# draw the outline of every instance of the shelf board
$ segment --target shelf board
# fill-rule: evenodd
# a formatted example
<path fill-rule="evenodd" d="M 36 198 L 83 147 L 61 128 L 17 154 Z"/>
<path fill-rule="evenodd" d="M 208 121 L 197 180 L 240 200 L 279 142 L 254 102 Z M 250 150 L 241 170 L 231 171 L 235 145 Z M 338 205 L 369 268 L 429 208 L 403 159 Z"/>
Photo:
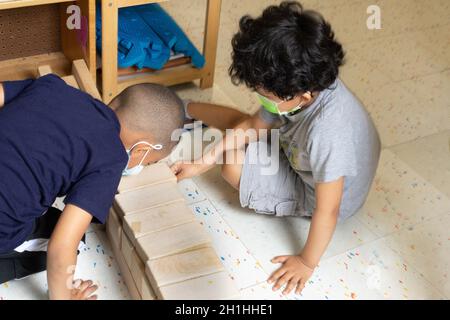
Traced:
<path fill-rule="evenodd" d="M 39 66 L 46 65 L 50 66 L 53 72 L 62 77 L 71 74 L 71 63 L 62 52 L 53 52 L 55 53 L 44 54 L 20 58 L 6 60 L 0 61 L 0 81 L 7 81 L 20 80 L 37 77 L 37 71 Z"/>
<path fill-rule="evenodd" d="M 189 82 L 199 79 L 205 76 L 205 69 L 198 69 L 194 67 L 190 64 L 186 64 L 174 67 L 157 71 L 145 73 L 138 73 L 131 76 L 123 76 L 118 79 L 118 91 L 120 92 L 126 88 L 132 85 L 143 83 L 151 83 L 160 84 L 168 86 Z"/>
<path fill-rule="evenodd" d="M 169 0 L 118 0 L 117 2 L 119 8 L 126 7 L 134 6 L 152 3 L 159 3 L 164 2 Z"/>
<path fill-rule="evenodd" d="M 148 68 L 144 68 L 140 70 L 135 67 L 132 67 L 128 68 L 119 68 L 118 71 L 118 76 L 124 76 L 147 73 L 152 73 L 157 71 L 159 70 Z M 191 58 L 189 57 L 183 57 L 168 61 L 164 66 L 162 70 L 164 70 L 191 63 Z"/>
<path fill-rule="evenodd" d="M 75 0 L 15 0 L 11 1 L 0 1 L 0 10 L 19 8 L 27 7 L 40 5 L 55 4 L 67 2 L 72 2 Z"/>

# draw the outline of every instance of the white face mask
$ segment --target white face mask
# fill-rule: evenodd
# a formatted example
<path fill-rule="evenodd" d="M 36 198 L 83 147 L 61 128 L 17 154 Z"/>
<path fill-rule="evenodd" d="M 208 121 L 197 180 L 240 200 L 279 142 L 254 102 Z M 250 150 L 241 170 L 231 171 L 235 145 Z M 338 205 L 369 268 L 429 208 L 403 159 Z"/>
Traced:
<path fill-rule="evenodd" d="M 137 175 L 143 170 L 144 166 L 142 164 L 144 160 L 147 156 L 150 151 L 152 149 L 156 150 L 160 150 L 164 147 L 161 144 L 153 145 L 147 142 L 143 141 L 142 141 L 135 144 L 128 150 L 126 150 L 129 159 L 126 167 L 123 171 L 122 175 L 125 176 L 130 176 Z M 128 169 L 128 165 L 131 157 L 131 153 L 134 148 L 140 144 L 144 144 L 147 145 L 152 148 L 147 150 L 139 164 L 136 166 Z"/>

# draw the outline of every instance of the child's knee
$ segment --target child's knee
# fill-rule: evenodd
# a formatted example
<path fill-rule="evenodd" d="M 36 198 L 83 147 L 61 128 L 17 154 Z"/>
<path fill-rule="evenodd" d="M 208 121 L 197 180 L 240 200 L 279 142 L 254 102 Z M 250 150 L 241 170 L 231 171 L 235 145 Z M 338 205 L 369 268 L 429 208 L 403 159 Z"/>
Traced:
<path fill-rule="evenodd" d="M 225 156 L 225 163 L 222 167 L 222 175 L 225 180 L 233 187 L 238 190 L 239 190 L 242 169 L 245 157 L 245 151 L 241 150 L 234 150 L 229 152 Z"/>
<path fill-rule="evenodd" d="M 222 167 L 222 176 L 226 182 L 227 181 L 233 188 L 239 190 L 240 181 L 241 173 L 242 170 L 235 164 L 224 164 Z"/>

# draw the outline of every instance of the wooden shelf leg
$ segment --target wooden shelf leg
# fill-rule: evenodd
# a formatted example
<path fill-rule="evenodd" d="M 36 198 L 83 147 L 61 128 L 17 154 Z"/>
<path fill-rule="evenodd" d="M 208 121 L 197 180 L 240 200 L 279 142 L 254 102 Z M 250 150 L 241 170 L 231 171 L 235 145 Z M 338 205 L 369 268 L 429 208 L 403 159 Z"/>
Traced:
<path fill-rule="evenodd" d="M 220 22 L 221 0 L 208 0 L 207 7 L 206 21 L 205 28 L 205 36 L 203 52 L 206 60 L 205 66 L 203 70 L 204 74 L 200 82 L 200 88 L 204 89 L 213 87 L 214 81 L 215 67 L 217 51 L 218 37 Z"/>
<path fill-rule="evenodd" d="M 102 0 L 102 79 L 102 91 L 104 103 L 108 104 L 118 93 L 118 62 L 117 58 L 118 46 L 117 42 L 118 26 L 118 0 Z"/>
<path fill-rule="evenodd" d="M 39 66 L 38 69 L 38 76 L 41 77 L 42 77 L 48 74 L 52 74 L 53 73 L 51 67 L 48 65 L 42 65 L 44 66 Z"/>

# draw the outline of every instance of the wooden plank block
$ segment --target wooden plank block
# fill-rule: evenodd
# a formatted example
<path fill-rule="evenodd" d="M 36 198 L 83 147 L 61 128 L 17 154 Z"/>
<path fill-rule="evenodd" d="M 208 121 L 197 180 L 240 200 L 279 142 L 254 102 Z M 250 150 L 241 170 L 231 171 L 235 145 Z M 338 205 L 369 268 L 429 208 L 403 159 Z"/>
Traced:
<path fill-rule="evenodd" d="M 50 74 L 52 74 L 52 70 L 50 66 L 48 65 L 43 65 L 38 67 L 38 76 L 40 77 Z"/>
<path fill-rule="evenodd" d="M 96 99 L 101 101 L 101 97 L 88 69 L 86 65 L 85 61 L 80 59 L 73 61 L 72 72 L 75 77 L 80 88 L 82 90 L 89 94 Z"/>
<path fill-rule="evenodd" d="M 77 89 L 80 89 L 76 80 L 74 76 L 73 75 L 69 75 L 69 76 L 62 77 L 62 78 L 66 83 L 68 85 L 73 87 Z"/>
<path fill-rule="evenodd" d="M 109 240 L 112 242 L 119 248 L 121 247 L 122 229 L 122 224 L 118 216 L 115 211 L 111 207 L 107 220 L 106 225 L 106 229 Z"/>
<path fill-rule="evenodd" d="M 121 244 L 120 248 L 123 255 L 128 266 L 132 265 L 131 264 L 132 258 L 132 253 L 134 249 L 134 246 L 132 242 L 126 235 L 123 231 L 122 233 L 121 240 Z"/>
<path fill-rule="evenodd" d="M 141 297 L 132 277 L 131 272 L 128 267 L 124 257 L 119 247 L 113 243 L 111 244 L 113 251 L 113 253 L 115 257 L 121 273 L 121 275 L 129 291 L 130 295 L 133 300 L 141 300 Z"/>
<path fill-rule="evenodd" d="M 117 213 L 122 216 L 131 214 L 168 204 L 185 201 L 183 196 L 179 190 L 177 184 L 173 183 L 164 183 L 150 186 L 130 192 L 116 195 L 114 203 L 114 207 Z"/>
<path fill-rule="evenodd" d="M 144 278 L 142 286 L 141 293 L 142 300 L 157 300 L 157 296 L 153 289 L 152 288 L 148 280 L 144 275 L 143 280 Z"/>
<path fill-rule="evenodd" d="M 147 261 L 147 265 L 146 272 L 149 280 L 153 287 L 156 288 L 204 276 L 225 270 L 213 248 L 203 248 L 197 250 L 153 260 Z"/>
<path fill-rule="evenodd" d="M 211 239 L 207 233 L 199 223 L 196 221 L 150 234 L 141 238 L 137 239 L 136 250 L 143 261 L 156 259 L 171 255 L 182 253 L 205 247 L 209 247 L 211 243 Z"/>
<path fill-rule="evenodd" d="M 129 266 L 131 273 L 132 277 L 141 296 L 143 300 L 156 300 L 156 295 L 153 290 L 148 279 L 147 279 L 145 271 L 145 265 L 142 261 L 134 249 L 132 252 L 132 259 Z"/>
<path fill-rule="evenodd" d="M 146 276 L 145 271 L 145 265 L 138 255 L 130 239 L 124 234 L 122 234 L 121 253 L 127 267 L 131 274 L 134 283 L 139 295 L 143 299 L 150 300 L 154 300 L 156 296 Z"/>
<path fill-rule="evenodd" d="M 193 279 L 183 282 L 161 287 L 157 291 L 160 298 L 170 300 L 219 300 L 232 299 L 239 296 L 239 292 L 230 276 L 225 271 L 202 277 Z"/>
<path fill-rule="evenodd" d="M 158 163 L 153 165 L 145 167 L 139 175 L 123 177 L 119 185 L 118 190 L 119 193 L 123 193 L 132 191 L 143 188 L 147 186 L 153 185 L 166 182 L 177 182 L 177 179 L 166 163 Z"/>
<path fill-rule="evenodd" d="M 195 217 L 190 208 L 183 202 L 177 202 L 171 204 L 150 209 L 137 213 L 125 216 L 124 219 L 124 230 L 130 239 L 136 239 L 146 235 L 180 225 L 190 222 L 195 221 Z"/>

